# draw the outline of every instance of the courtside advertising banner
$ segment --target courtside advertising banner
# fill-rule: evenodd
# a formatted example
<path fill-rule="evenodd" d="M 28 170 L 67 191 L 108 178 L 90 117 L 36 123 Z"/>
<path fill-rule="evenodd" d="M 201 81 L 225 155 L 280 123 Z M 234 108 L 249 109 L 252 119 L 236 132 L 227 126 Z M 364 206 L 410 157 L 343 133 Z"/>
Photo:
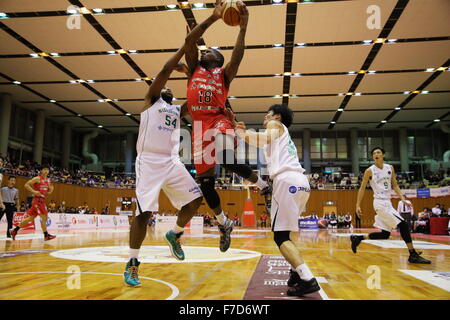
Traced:
<path fill-rule="evenodd" d="M 15 214 L 14 212 L 13 222 L 13 226 L 15 227 L 19 225 L 22 221 L 29 217 L 29 215 L 25 212 L 16 212 Z M 36 222 L 32 221 L 22 228 L 22 230 L 35 230 L 35 223 Z"/>
<path fill-rule="evenodd" d="M 317 229 L 319 228 L 318 221 L 320 220 L 316 219 L 312 219 L 302 218 L 298 220 L 300 230 L 301 229 Z"/>

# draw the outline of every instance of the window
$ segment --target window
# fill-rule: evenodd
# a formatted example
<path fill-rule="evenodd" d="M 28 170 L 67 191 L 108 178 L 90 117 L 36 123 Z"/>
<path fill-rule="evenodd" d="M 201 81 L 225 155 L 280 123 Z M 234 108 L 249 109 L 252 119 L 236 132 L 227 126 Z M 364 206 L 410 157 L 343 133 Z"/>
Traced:
<path fill-rule="evenodd" d="M 363 159 L 366 160 L 368 156 L 367 140 L 366 137 L 358 137 L 358 149 L 359 159 Z"/>
<path fill-rule="evenodd" d="M 311 138 L 311 159 L 321 159 L 321 155 L 320 138 Z"/>
<path fill-rule="evenodd" d="M 337 145 L 338 159 L 346 159 L 348 158 L 347 147 L 347 139 L 345 138 L 338 138 L 337 141 Z"/>
<path fill-rule="evenodd" d="M 322 158 L 325 159 L 335 159 L 336 157 L 336 139 L 334 138 L 322 138 Z"/>

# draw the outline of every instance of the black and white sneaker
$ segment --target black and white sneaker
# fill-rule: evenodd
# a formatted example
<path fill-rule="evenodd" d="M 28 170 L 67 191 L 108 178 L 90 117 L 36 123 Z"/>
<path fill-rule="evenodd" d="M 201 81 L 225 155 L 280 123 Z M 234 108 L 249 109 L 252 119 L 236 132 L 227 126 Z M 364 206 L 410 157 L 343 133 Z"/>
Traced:
<path fill-rule="evenodd" d="M 230 236 L 233 229 L 233 221 L 229 219 L 227 219 L 224 226 L 219 224 L 218 228 L 221 234 L 220 237 L 220 251 L 222 252 L 226 252 L 230 246 L 231 242 L 231 236 Z"/>
<path fill-rule="evenodd" d="M 299 275 L 298 274 L 295 270 L 290 269 L 289 273 L 290 275 L 290 276 L 287 282 L 288 287 L 293 287 L 301 280 Z"/>
<path fill-rule="evenodd" d="M 287 295 L 292 296 L 303 296 L 303 295 L 316 292 L 320 290 L 320 287 L 316 279 L 317 278 L 312 278 L 311 280 L 307 281 L 301 279 L 300 278 L 298 283 L 287 291 Z"/>
<path fill-rule="evenodd" d="M 409 264 L 410 263 L 427 264 L 431 264 L 431 261 L 424 258 L 420 256 L 421 252 L 416 252 L 415 250 L 412 254 L 411 252 L 410 255 L 408 259 Z"/>
<path fill-rule="evenodd" d="M 363 239 L 364 241 L 364 237 L 360 235 L 351 235 L 350 237 L 351 243 L 351 247 L 353 252 L 355 253 L 357 252 L 357 248 L 359 244 L 360 244 Z"/>

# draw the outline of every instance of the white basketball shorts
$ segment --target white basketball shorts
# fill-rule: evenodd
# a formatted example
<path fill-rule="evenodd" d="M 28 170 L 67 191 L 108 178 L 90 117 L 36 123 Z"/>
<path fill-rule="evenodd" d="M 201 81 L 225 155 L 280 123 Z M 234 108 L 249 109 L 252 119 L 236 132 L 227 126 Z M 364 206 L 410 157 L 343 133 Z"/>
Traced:
<path fill-rule="evenodd" d="M 297 232 L 299 229 L 298 223 L 299 215 L 305 210 L 310 194 L 310 187 L 308 179 L 304 174 L 294 171 L 287 171 L 276 175 L 273 181 L 272 206 L 271 211 L 272 231 L 286 231 Z"/>
<path fill-rule="evenodd" d="M 136 173 L 136 194 L 138 202 L 138 210 L 136 214 L 147 211 L 155 212 L 159 210 L 158 201 L 161 188 L 165 193 L 175 208 L 179 210 L 185 205 L 202 196 L 201 190 L 193 178 L 178 158 L 172 158 L 159 154 L 141 153 L 137 156 L 135 165 Z"/>
<path fill-rule="evenodd" d="M 390 200 L 374 199 L 373 206 L 376 212 L 374 226 L 377 228 L 390 232 L 402 221 L 405 221 L 395 209 L 394 209 Z"/>

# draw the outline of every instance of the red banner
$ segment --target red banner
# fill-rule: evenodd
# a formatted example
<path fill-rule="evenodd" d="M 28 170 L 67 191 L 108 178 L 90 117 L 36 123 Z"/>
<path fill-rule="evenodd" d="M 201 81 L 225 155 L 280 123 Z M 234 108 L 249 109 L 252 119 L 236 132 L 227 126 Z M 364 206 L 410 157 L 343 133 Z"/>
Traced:
<path fill-rule="evenodd" d="M 18 226 L 21 222 L 29 217 L 31 217 L 25 212 L 18 212 L 14 213 L 13 221 L 13 225 L 14 227 Z M 27 225 L 20 229 L 25 230 L 35 230 L 35 227 L 34 220 L 30 222 Z"/>
<path fill-rule="evenodd" d="M 244 204 L 243 218 L 243 222 L 242 226 L 245 227 L 255 227 L 256 225 L 255 212 L 254 213 L 253 203 L 251 199 L 252 198 L 247 198 L 247 199 Z"/>

